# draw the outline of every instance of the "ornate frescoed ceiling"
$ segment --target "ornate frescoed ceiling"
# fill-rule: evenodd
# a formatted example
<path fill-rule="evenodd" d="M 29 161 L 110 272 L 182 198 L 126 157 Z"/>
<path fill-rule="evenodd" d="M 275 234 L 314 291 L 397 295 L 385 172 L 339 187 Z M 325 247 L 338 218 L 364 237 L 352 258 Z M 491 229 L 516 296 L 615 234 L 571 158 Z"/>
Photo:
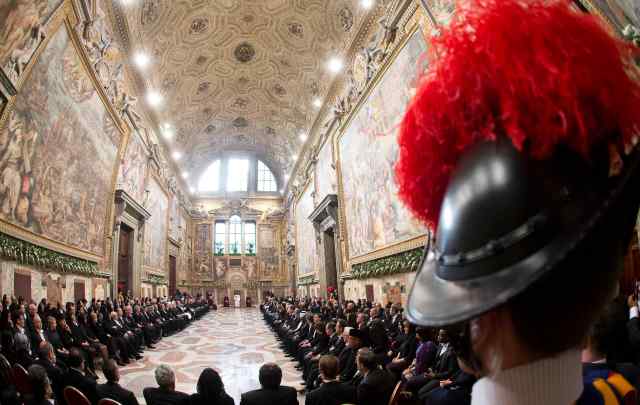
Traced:
<path fill-rule="evenodd" d="M 114 12 L 125 14 L 131 52 L 143 51 L 151 55 L 151 66 L 142 74 L 146 87 L 160 91 L 166 101 L 157 113 L 158 122 L 171 122 L 175 132 L 174 147 L 185 155 L 179 166 L 197 176 L 216 155 L 231 151 L 249 151 L 257 153 L 281 175 L 288 172 L 302 146 L 299 134 L 309 130 L 318 112 L 313 100 L 324 98 L 332 80 L 332 73 L 327 70 L 327 61 L 334 56 L 344 56 L 367 13 L 359 0 L 130 0 L 126 2 L 114 2 Z"/>

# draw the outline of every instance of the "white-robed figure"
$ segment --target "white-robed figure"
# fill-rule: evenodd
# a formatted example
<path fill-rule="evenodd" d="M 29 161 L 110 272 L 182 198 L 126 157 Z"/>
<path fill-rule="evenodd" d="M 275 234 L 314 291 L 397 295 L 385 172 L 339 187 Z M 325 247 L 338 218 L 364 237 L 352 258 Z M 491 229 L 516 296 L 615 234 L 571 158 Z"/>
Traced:
<path fill-rule="evenodd" d="M 240 308 L 241 298 L 242 297 L 238 294 L 235 294 L 234 297 L 234 304 L 235 308 Z"/>
<path fill-rule="evenodd" d="M 399 195 L 412 212 L 436 233 L 408 297 L 407 318 L 414 323 L 431 327 L 460 324 L 455 352 L 463 367 L 477 376 L 470 401 L 474 405 L 548 405 L 591 404 L 583 394 L 581 349 L 592 324 L 615 295 L 624 254 L 628 249 L 640 203 L 640 147 L 637 136 L 640 125 L 640 75 L 631 56 L 638 51 L 612 36 L 597 16 L 576 12 L 567 1 L 531 0 L 470 0 L 458 3 L 460 7 L 450 26 L 432 40 L 430 65 L 400 125 L 396 178 Z"/>

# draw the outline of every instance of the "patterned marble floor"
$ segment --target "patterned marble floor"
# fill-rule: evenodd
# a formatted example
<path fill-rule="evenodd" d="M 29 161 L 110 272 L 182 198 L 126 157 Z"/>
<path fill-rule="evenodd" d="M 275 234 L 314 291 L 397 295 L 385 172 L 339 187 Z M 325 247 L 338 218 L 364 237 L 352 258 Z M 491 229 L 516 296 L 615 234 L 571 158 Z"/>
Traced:
<path fill-rule="evenodd" d="M 198 377 L 204 368 L 211 367 L 221 373 L 226 392 L 234 398 L 236 404 L 240 403 L 240 393 L 259 388 L 258 373 L 260 366 L 266 362 L 276 362 L 283 370 L 283 384 L 299 388 L 302 380 L 300 372 L 295 369 L 295 362 L 290 361 L 283 353 L 274 334 L 265 323 L 259 310 L 252 308 L 223 308 L 216 311 L 212 311 L 179 333 L 161 340 L 154 350 L 146 350 L 142 360 L 121 368 L 121 385 L 133 391 L 138 397 L 139 403 L 144 403 L 142 392 L 143 388 L 156 385 L 154 377 L 154 369 L 161 364 L 166 364 L 173 368 L 176 375 L 176 389 L 190 394 L 195 392 Z M 300 403 L 304 403 L 303 397 L 299 396 Z"/>

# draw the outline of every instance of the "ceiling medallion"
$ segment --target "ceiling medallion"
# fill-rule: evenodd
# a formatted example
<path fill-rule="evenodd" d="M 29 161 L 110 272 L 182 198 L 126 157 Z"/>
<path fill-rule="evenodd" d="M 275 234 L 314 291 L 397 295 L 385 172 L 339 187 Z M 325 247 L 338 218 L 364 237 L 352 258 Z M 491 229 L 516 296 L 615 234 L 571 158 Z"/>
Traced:
<path fill-rule="evenodd" d="M 351 10 L 347 7 L 344 7 L 338 11 L 337 15 L 340 23 L 342 27 L 345 32 L 349 32 L 353 26 L 353 14 Z"/>
<path fill-rule="evenodd" d="M 177 81 L 176 77 L 174 74 L 170 73 L 164 77 L 161 85 L 162 89 L 164 92 L 168 92 L 176 87 Z"/>
<path fill-rule="evenodd" d="M 237 117 L 237 118 L 233 120 L 232 125 L 236 128 L 244 128 L 248 126 L 249 124 L 246 118 L 242 117 Z"/>
<path fill-rule="evenodd" d="M 206 56 L 202 55 L 201 55 L 197 57 L 196 61 L 195 61 L 197 65 L 203 65 L 207 62 L 208 58 Z"/>
<path fill-rule="evenodd" d="M 199 17 L 194 19 L 191 23 L 189 33 L 192 35 L 198 35 L 202 34 L 206 32 L 209 26 L 209 22 L 207 18 L 203 17 Z"/>
<path fill-rule="evenodd" d="M 234 55 L 238 61 L 242 63 L 246 63 L 252 60 L 255 56 L 255 50 L 253 46 L 247 42 L 243 42 L 236 47 L 234 51 Z"/>
<path fill-rule="evenodd" d="M 303 38 L 304 36 L 304 28 L 302 24 L 298 22 L 291 22 L 289 23 L 288 24 L 288 30 L 290 34 L 294 36 L 299 38 Z"/>
<path fill-rule="evenodd" d="M 247 107 L 248 103 L 248 101 L 246 98 L 238 97 L 240 98 L 236 98 L 232 104 L 232 107 L 243 109 Z"/>
<path fill-rule="evenodd" d="M 197 94 L 200 95 L 201 95 L 207 92 L 210 88 L 211 83 L 209 82 L 203 82 L 198 85 Z"/>
<path fill-rule="evenodd" d="M 159 0 L 144 0 L 142 5 L 141 16 L 141 23 L 144 27 L 144 25 L 152 24 L 156 22 L 159 16 Z"/>
<path fill-rule="evenodd" d="M 282 97 L 286 95 L 287 93 L 286 89 L 280 84 L 278 83 L 274 86 L 273 90 L 275 94 L 279 97 Z"/>

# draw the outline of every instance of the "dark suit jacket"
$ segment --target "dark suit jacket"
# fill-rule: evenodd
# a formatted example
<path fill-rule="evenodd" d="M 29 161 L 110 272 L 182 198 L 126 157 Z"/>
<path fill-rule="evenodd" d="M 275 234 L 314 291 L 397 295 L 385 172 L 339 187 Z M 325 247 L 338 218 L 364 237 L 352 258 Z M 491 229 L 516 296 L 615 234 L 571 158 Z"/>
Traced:
<path fill-rule="evenodd" d="M 340 405 L 346 403 L 355 403 L 356 399 L 356 391 L 354 387 L 350 385 L 334 381 L 335 382 L 324 383 L 318 388 L 306 395 L 305 405 Z"/>
<path fill-rule="evenodd" d="M 54 394 L 55 398 L 59 403 L 64 404 L 64 399 L 63 392 L 65 385 L 66 380 L 65 379 L 66 376 L 65 369 L 58 364 L 51 363 L 48 359 L 44 358 L 40 358 L 34 363 L 41 365 L 46 371 L 51 383 L 51 387 Z"/>
<path fill-rule="evenodd" d="M 215 400 L 211 400 L 203 397 L 199 394 L 192 394 L 189 398 L 188 404 L 191 405 L 234 405 L 234 400 L 227 394 L 224 391 L 219 398 Z"/>
<path fill-rule="evenodd" d="M 169 391 L 158 388 L 152 387 L 148 387 L 143 390 L 143 394 L 145 401 L 147 405 L 186 405 L 189 399 L 189 395 L 182 392 L 176 391 Z"/>
<path fill-rule="evenodd" d="M 346 382 L 350 381 L 353 377 L 357 370 L 356 359 L 357 354 L 357 350 L 354 350 L 346 345 L 343 350 L 340 354 L 338 360 L 339 360 L 340 380 L 342 382 Z"/>
<path fill-rule="evenodd" d="M 64 378 L 64 383 L 65 387 L 70 386 L 74 387 L 81 391 L 89 400 L 94 405 L 98 403 L 98 397 L 96 389 L 96 381 L 88 377 L 76 370 L 69 368 Z"/>
<path fill-rule="evenodd" d="M 139 405 L 137 400 L 133 392 L 123 388 L 117 383 L 108 382 L 103 384 L 99 384 L 97 387 L 97 394 L 100 399 L 108 398 L 116 401 L 123 405 Z"/>
<path fill-rule="evenodd" d="M 440 347 L 437 348 L 437 352 L 436 363 L 433 369 L 435 375 L 435 379 L 442 380 L 447 379 L 454 375 L 458 371 L 459 367 L 456 356 L 452 348 L 450 343 L 445 352 L 440 356 Z"/>
<path fill-rule="evenodd" d="M 286 386 L 280 386 L 277 390 L 260 389 L 248 392 L 241 395 L 241 400 L 240 405 L 262 405 L 266 404 L 279 405 L 298 405 L 297 394 L 294 388 Z"/>
<path fill-rule="evenodd" d="M 387 405 L 394 389 L 394 382 L 390 374 L 386 370 L 378 369 L 369 372 L 363 379 L 357 388 L 357 400 L 358 404 L 375 405 Z"/>

